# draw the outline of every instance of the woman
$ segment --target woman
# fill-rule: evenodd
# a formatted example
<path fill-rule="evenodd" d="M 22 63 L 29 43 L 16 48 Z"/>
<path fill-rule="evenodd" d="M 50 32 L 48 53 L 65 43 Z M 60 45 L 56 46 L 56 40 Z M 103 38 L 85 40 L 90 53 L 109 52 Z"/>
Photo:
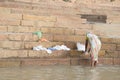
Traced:
<path fill-rule="evenodd" d="M 86 39 L 85 48 L 85 54 L 86 54 L 90 53 L 91 61 L 91 66 L 94 67 L 95 67 L 98 62 L 98 53 L 100 50 L 101 46 L 101 42 L 97 36 L 92 33 L 88 32 L 86 35 Z"/>

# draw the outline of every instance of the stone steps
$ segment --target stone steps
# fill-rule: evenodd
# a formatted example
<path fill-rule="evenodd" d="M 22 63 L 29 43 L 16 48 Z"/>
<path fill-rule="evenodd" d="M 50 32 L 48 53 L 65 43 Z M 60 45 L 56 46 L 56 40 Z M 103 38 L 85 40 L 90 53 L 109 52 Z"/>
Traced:
<path fill-rule="evenodd" d="M 111 39 L 110 36 L 106 35 L 109 33 L 114 37 L 119 36 L 119 18 L 115 17 L 120 15 L 119 11 L 120 7 L 119 6 L 105 5 L 103 4 L 99 5 L 95 4 L 95 5 L 91 4 L 87 5 L 82 3 L 77 5 L 66 2 L 55 2 L 49 1 L 51 2 L 47 2 L 44 0 L 41 1 L 43 2 L 39 2 L 39 0 L 0 0 L 0 53 L 0 65 L 5 66 L 5 65 L 10 66 L 15 65 L 13 66 L 34 65 L 56 65 L 60 64 L 69 65 L 80 65 L 84 64 L 87 65 L 90 63 L 89 60 L 89 56 L 85 56 L 82 52 L 76 50 L 76 42 L 85 43 L 85 36 L 86 32 L 91 31 L 97 31 L 98 34 L 105 33 L 103 32 L 108 33 L 101 36 L 102 46 L 102 48 L 99 54 L 100 59 L 100 63 L 109 64 L 119 64 L 120 55 L 119 50 L 120 45 L 119 43 L 120 39 L 118 38 Z M 59 44 L 63 44 L 72 49 L 69 51 L 55 51 L 54 50 L 52 54 L 49 54 L 45 51 L 34 51 L 31 49 L 35 46 L 38 46 L 39 44 L 44 45 L 42 46 L 49 47 L 54 46 Z M 108 16 L 107 19 L 107 24 L 89 24 L 86 19 L 81 19 L 81 15 L 79 14 L 88 14 L 99 15 L 103 15 Z M 37 42 L 38 40 L 37 36 L 33 35 L 32 33 L 36 31 L 41 31 L 43 34 L 43 38 L 44 38 L 50 41 L 51 42 Z M 114 20 L 111 24 L 109 20 Z M 107 36 L 107 38 L 103 38 L 103 36 Z M 113 15 L 111 16 L 107 15 L 109 14 Z M 115 19 L 118 19 L 116 23 Z M 98 32 L 100 31 L 101 33 Z"/>
<path fill-rule="evenodd" d="M 72 50 L 68 51 L 60 50 L 56 50 L 52 51 L 51 55 L 50 53 L 47 53 L 47 51 L 42 51 L 28 50 L 22 50 L 18 49 L 20 50 L 14 49 L 15 50 L 9 49 L 1 49 L 0 56 L 1 59 L 12 58 L 10 59 L 14 58 L 12 59 L 17 58 L 45 58 L 43 59 L 50 58 L 78 58 L 85 59 L 89 59 L 89 55 L 85 55 L 82 51 Z M 103 51 L 102 49 L 99 54 L 99 57 L 104 57 L 105 53 L 104 49 Z"/>
<path fill-rule="evenodd" d="M 32 66 L 30 65 L 39 66 L 54 65 L 81 65 L 90 66 L 90 60 L 89 56 L 85 56 L 82 52 L 74 50 L 68 51 L 53 51 L 52 54 L 49 54 L 45 51 L 41 51 L 25 50 L 4 50 L 6 49 L 2 50 L 1 49 L 0 56 L 1 54 L 0 65 L 1 63 L 0 67 L 13 67 L 18 66 L 16 67 L 25 66 Z M 119 62 L 119 58 L 114 58 L 104 57 L 105 53 L 104 51 L 100 51 L 99 56 L 99 64 L 103 64 L 118 65 L 120 64 Z"/>
<path fill-rule="evenodd" d="M 59 33 L 55 32 L 50 34 L 48 33 L 44 34 L 43 32 L 42 38 L 44 38 L 51 42 L 60 42 L 62 41 L 67 42 L 65 41 L 72 42 L 76 42 L 80 41 L 81 42 L 85 42 L 85 33 L 86 32 L 82 33 L 76 31 L 77 35 L 71 34 L 71 32 L 70 32 L 66 30 L 62 30 L 65 31 L 67 31 L 66 33 L 61 33 L 63 31 L 59 32 Z M 19 33 L 15 32 L 13 33 L 9 33 L 1 32 L 0 35 L 1 39 L 0 37 L 0 41 L 19 41 L 17 42 L 22 41 L 23 41 L 23 38 L 26 43 L 26 41 L 30 42 L 34 42 L 38 41 L 38 37 L 37 36 L 32 34 L 33 33 Z M 80 31 L 79 29 L 78 31 Z"/>
<path fill-rule="evenodd" d="M 31 58 L 19 58 L 21 59 L 17 58 L 19 59 L 0 59 L 0 67 L 16 67 L 31 66 L 50 66 L 51 64 L 51 66 L 55 65 L 59 66 L 57 65 L 65 65 L 70 66 L 70 65 L 74 66 L 77 65 L 86 66 L 90 66 L 90 60 L 88 59 L 72 58 L 52 58 L 48 59 L 50 58 L 45 59 Z M 108 64 L 111 65 L 120 65 L 119 59 L 120 60 L 119 58 L 99 58 L 99 62 L 98 66 L 99 64 L 108 65 Z"/>
<path fill-rule="evenodd" d="M 44 47 L 49 48 L 47 47 L 52 47 L 58 45 L 64 45 L 64 43 L 62 42 L 35 42 L 21 41 L 0 41 L 0 48 L 7 49 L 21 49 L 19 50 L 24 49 L 28 49 L 29 50 L 36 46 L 41 45 Z"/>
<path fill-rule="evenodd" d="M 1 14 L 0 18 L 1 16 L 0 22 L 1 20 L 0 25 L 6 25 L 13 26 L 11 25 L 16 26 L 14 25 L 19 26 L 35 26 L 44 27 L 42 26 L 49 27 L 58 27 L 56 26 L 60 27 L 58 26 L 63 27 L 69 27 L 70 25 L 76 27 L 74 26 L 79 27 L 75 25 L 83 25 L 81 24 L 86 23 L 86 19 L 81 19 L 80 17 L 72 16 L 46 16 L 32 15 L 22 14 L 18 14 L 10 13 L 12 14 L 7 13 L 9 14 Z"/>
<path fill-rule="evenodd" d="M 17 2 L 12 1 L 12 2 L 7 1 L 9 2 L 1 2 L 1 7 L 13 8 L 17 8 L 16 9 L 16 10 L 14 9 L 13 12 L 19 13 L 19 12 L 23 13 L 21 12 L 25 12 L 27 13 L 32 11 L 30 10 L 35 11 L 29 14 L 35 14 L 39 15 L 37 14 L 48 15 L 52 14 L 55 15 L 74 15 L 82 13 L 81 14 L 85 13 L 83 14 L 87 13 L 96 14 L 102 14 L 100 15 L 105 14 L 109 14 L 110 11 L 112 15 L 113 14 L 114 14 L 118 13 L 119 15 L 119 5 L 118 7 L 111 5 L 97 5 L 95 4 L 94 6 L 90 5 L 77 7 L 75 5 L 69 6 L 71 4 L 67 5 L 66 6 L 66 2 L 65 5 L 61 5 L 64 3 L 59 4 L 61 3 L 57 2 L 50 3 L 42 2 L 43 3 L 39 2 L 41 3 L 37 2 L 38 3 L 40 4 L 31 3 Z M 26 9 L 24 10 L 17 10 L 17 9 Z"/>
<path fill-rule="evenodd" d="M 57 14 L 55 15 L 59 14 L 62 15 L 60 14 L 65 15 L 63 14 L 68 15 L 72 15 L 76 13 L 76 10 L 74 9 L 71 10 L 72 6 L 70 9 L 69 7 L 67 8 L 61 7 L 63 6 L 57 7 L 60 5 L 53 6 L 55 5 L 51 5 L 44 3 L 46 4 L 42 4 L 42 3 L 37 5 L 37 4 L 24 3 L 16 2 L 0 2 L 0 7 L 11 8 L 13 9 L 12 12 L 17 12 L 18 10 L 18 14 L 20 12 L 25 12 L 30 11 L 28 12 L 33 11 L 35 11 L 32 13 L 39 15 L 39 14 L 46 15 L 44 14 L 48 15 L 53 14 L 53 15 Z"/>
<path fill-rule="evenodd" d="M 97 23 L 93 25 L 93 30 L 98 30 L 105 34 L 104 36 L 114 38 L 112 37 L 117 38 L 119 38 L 119 34 L 120 36 L 119 32 L 120 28 L 119 26 L 120 24 L 114 24 L 116 23 L 112 24 L 101 24 Z"/>
<path fill-rule="evenodd" d="M 15 50 L 1 49 L 1 53 L 0 51 L 1 57 L 0 58 L 62 58 L 73 57 L 73 53 L 75 55 L 74 56 L 75 58 L 75 56 L 78 57 L 79 57 L 78 54 L 81 55 L 83 53 L 79 51 L 79 54 L 77 50 L 77 52 L 77 54 L 76 56 L 76 53 L 74 53 L 75 52 L 76 52 L 75 50 L 74 52 L 73 50 L 71 53 L 71 51 L 67 51 L 59 50 L 52 51 L 52 53 L 50 54 L 45 51 L 40 51 L 26 50 Z"/>

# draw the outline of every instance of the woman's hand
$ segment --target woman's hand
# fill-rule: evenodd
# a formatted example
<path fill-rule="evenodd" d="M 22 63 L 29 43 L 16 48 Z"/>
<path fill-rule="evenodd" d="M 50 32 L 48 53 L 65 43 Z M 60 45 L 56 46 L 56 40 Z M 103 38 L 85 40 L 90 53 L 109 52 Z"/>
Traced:
<path fill-rule="evenodd" d="M 84 55 L 88 55 L 88 52 L 87 51 L 83 52 L 86 54 Z"/>

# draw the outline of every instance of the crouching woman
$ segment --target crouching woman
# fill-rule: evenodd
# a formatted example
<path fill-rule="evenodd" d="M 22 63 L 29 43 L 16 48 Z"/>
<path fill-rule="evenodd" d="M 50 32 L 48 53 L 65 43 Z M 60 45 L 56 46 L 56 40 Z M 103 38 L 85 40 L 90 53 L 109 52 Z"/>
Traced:
<path fill-rule="evenodd" d="M 91 62 L 91 67 L 95 67 L 98 62 L 98 54 L 101 48 L 101 42 L 99 38 L 97 38 L 99 37 L 94 34 L 90 32 L 87 32 L 86 35 L 85 49 L 85 54 L 87 54 L 85 55 L 90 54 Z"/>

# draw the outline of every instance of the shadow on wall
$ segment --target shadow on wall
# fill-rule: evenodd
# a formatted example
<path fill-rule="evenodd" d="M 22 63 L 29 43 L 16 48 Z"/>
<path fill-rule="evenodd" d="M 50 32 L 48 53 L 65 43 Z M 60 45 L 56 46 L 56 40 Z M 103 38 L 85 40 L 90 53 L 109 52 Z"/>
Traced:
<path fill-rule="evenodd" d="M 105 15 L 97 15 L 85 14 L 80 14 L 81 16 L 81 18 L 86 19 L 88 23 L 106 23 L 107 16 Z"/>

